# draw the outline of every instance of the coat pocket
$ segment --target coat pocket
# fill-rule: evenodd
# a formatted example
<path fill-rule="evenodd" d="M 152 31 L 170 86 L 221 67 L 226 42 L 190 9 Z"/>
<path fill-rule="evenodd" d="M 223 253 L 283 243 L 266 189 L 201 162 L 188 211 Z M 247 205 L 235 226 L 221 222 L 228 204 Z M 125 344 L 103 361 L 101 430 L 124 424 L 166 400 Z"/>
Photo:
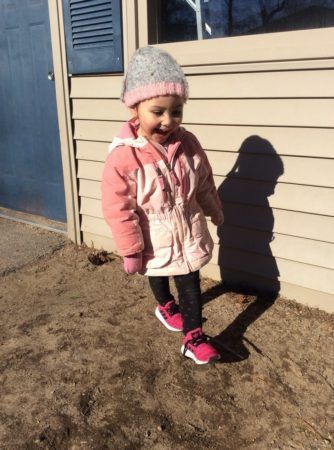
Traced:
<path fill-rule="evenodd" d="M 202 258 L 203 256 L 210 255 L 213 249 L 213 241 L 209 232 L 206 220 L 204 216 L 200 211 L 190 216 L 190 240 L 188 248 L 194 260 Z"/>
<path fill-rule="evenodd" d="M 157 218 L 150 218 L 149 221 L 142 224 L 142 228 L 145 245 L 144 254 L 144 262 L 147 269 L 161 268 L 169 264 L 172 258 L 173 236 L 169 221 L 162 221 Z"/>

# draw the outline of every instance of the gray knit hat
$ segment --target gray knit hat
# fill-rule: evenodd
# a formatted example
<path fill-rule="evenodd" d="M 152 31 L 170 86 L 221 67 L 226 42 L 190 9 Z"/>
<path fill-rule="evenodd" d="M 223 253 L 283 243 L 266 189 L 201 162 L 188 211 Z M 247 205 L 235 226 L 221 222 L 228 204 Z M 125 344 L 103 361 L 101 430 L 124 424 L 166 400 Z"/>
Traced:
<path fill-rule="evenodd" d="M 141 101 L 147 100 L 158 96 L 171 95 L 179 96 L 186 101 L 188 97 L 188 84 L 181 68 L 171 55 L 164 51 L 155 47 L 149 46 L 138 49 L 133 55 L 129 63 L 128 69 L 124 79 L 121 99 L 128 107 L 132 107 Z"/>

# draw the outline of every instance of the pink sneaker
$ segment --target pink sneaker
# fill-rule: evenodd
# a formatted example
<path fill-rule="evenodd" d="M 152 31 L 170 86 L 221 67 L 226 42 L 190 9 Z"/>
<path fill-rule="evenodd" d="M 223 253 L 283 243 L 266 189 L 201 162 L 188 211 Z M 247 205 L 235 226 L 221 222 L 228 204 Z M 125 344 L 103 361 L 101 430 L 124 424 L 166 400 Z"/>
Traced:
<path fill-rule="evenodd" d="M 181 348 L 182 354 L 187 357 L 192 359 L 197 364 L 203 364 L 215 362 L 220 359 L 220 355 L 218 351 L 208 342 L 208 338 L 204 333 L 203 335 L 202 329 L 199 327 L 195 329 L 190 331 L 186 335 L 183 340 L 183 344 Z"/>
<path fill-rule="evenodd" d="M 164 306 L 159 305 L 156 307 L 155 314 L 158 319 L 162 322 L 165 327 L 171 331 L 183 331 L 183 322 L 181 314 L 180 314 L 178 306 L 173 299 Z"/>

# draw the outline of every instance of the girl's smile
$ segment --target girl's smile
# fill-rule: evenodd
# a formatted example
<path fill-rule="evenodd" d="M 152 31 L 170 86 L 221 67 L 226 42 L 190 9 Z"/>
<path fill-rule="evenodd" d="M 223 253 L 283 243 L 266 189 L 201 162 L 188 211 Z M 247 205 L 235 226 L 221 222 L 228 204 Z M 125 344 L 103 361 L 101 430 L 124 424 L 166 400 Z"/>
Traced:
<path fill-rule="evenodd" d="M 183 111 L 183 106 L 184 102 L 182 98 L 175 96 L 161 96 L 141 102 L 132 109 L 133 113 L 139 120 L 139 124 L 138 135 L 146 137 L 150 141 L 162 144 L 166 142 L 168 138 L 180 125 L 182 121 Z"/>

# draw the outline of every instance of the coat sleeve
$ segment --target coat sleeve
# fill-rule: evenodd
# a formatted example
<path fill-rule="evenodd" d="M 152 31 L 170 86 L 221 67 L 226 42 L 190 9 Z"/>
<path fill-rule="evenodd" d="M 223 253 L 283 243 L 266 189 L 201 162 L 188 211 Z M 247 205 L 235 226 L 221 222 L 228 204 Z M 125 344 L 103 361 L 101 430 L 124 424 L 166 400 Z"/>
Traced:
<path fill-rule="evenodd" d="M 223 207 L 218 195 L 215 185 L 213 177 L 212 169 L 205 152 L 202 148 L 198 142 L 198 152 L 201 157 L 201 164 L 199 168 L 199 174 L 198 187 L 196 196 L 197 200 L 201 207 L 205 215 L 211 217 L 212 222 L 217 226 L 222 225 L 224 220 Z"/>
<path fill-rule="evenodd" d="M 112 232 L 118 252 L 122 257 L 143 251 L 144 246 L 142 233 L 137 212 L 136 190 L 137 192 L 136 173 L 135 169 L 130 167 L 128 161 L 124 164 L 126 157 L 126 148 L 116 148 L 109 156 L 105 164 L 102 179 L 102 209 L 104 217 Z"/>

